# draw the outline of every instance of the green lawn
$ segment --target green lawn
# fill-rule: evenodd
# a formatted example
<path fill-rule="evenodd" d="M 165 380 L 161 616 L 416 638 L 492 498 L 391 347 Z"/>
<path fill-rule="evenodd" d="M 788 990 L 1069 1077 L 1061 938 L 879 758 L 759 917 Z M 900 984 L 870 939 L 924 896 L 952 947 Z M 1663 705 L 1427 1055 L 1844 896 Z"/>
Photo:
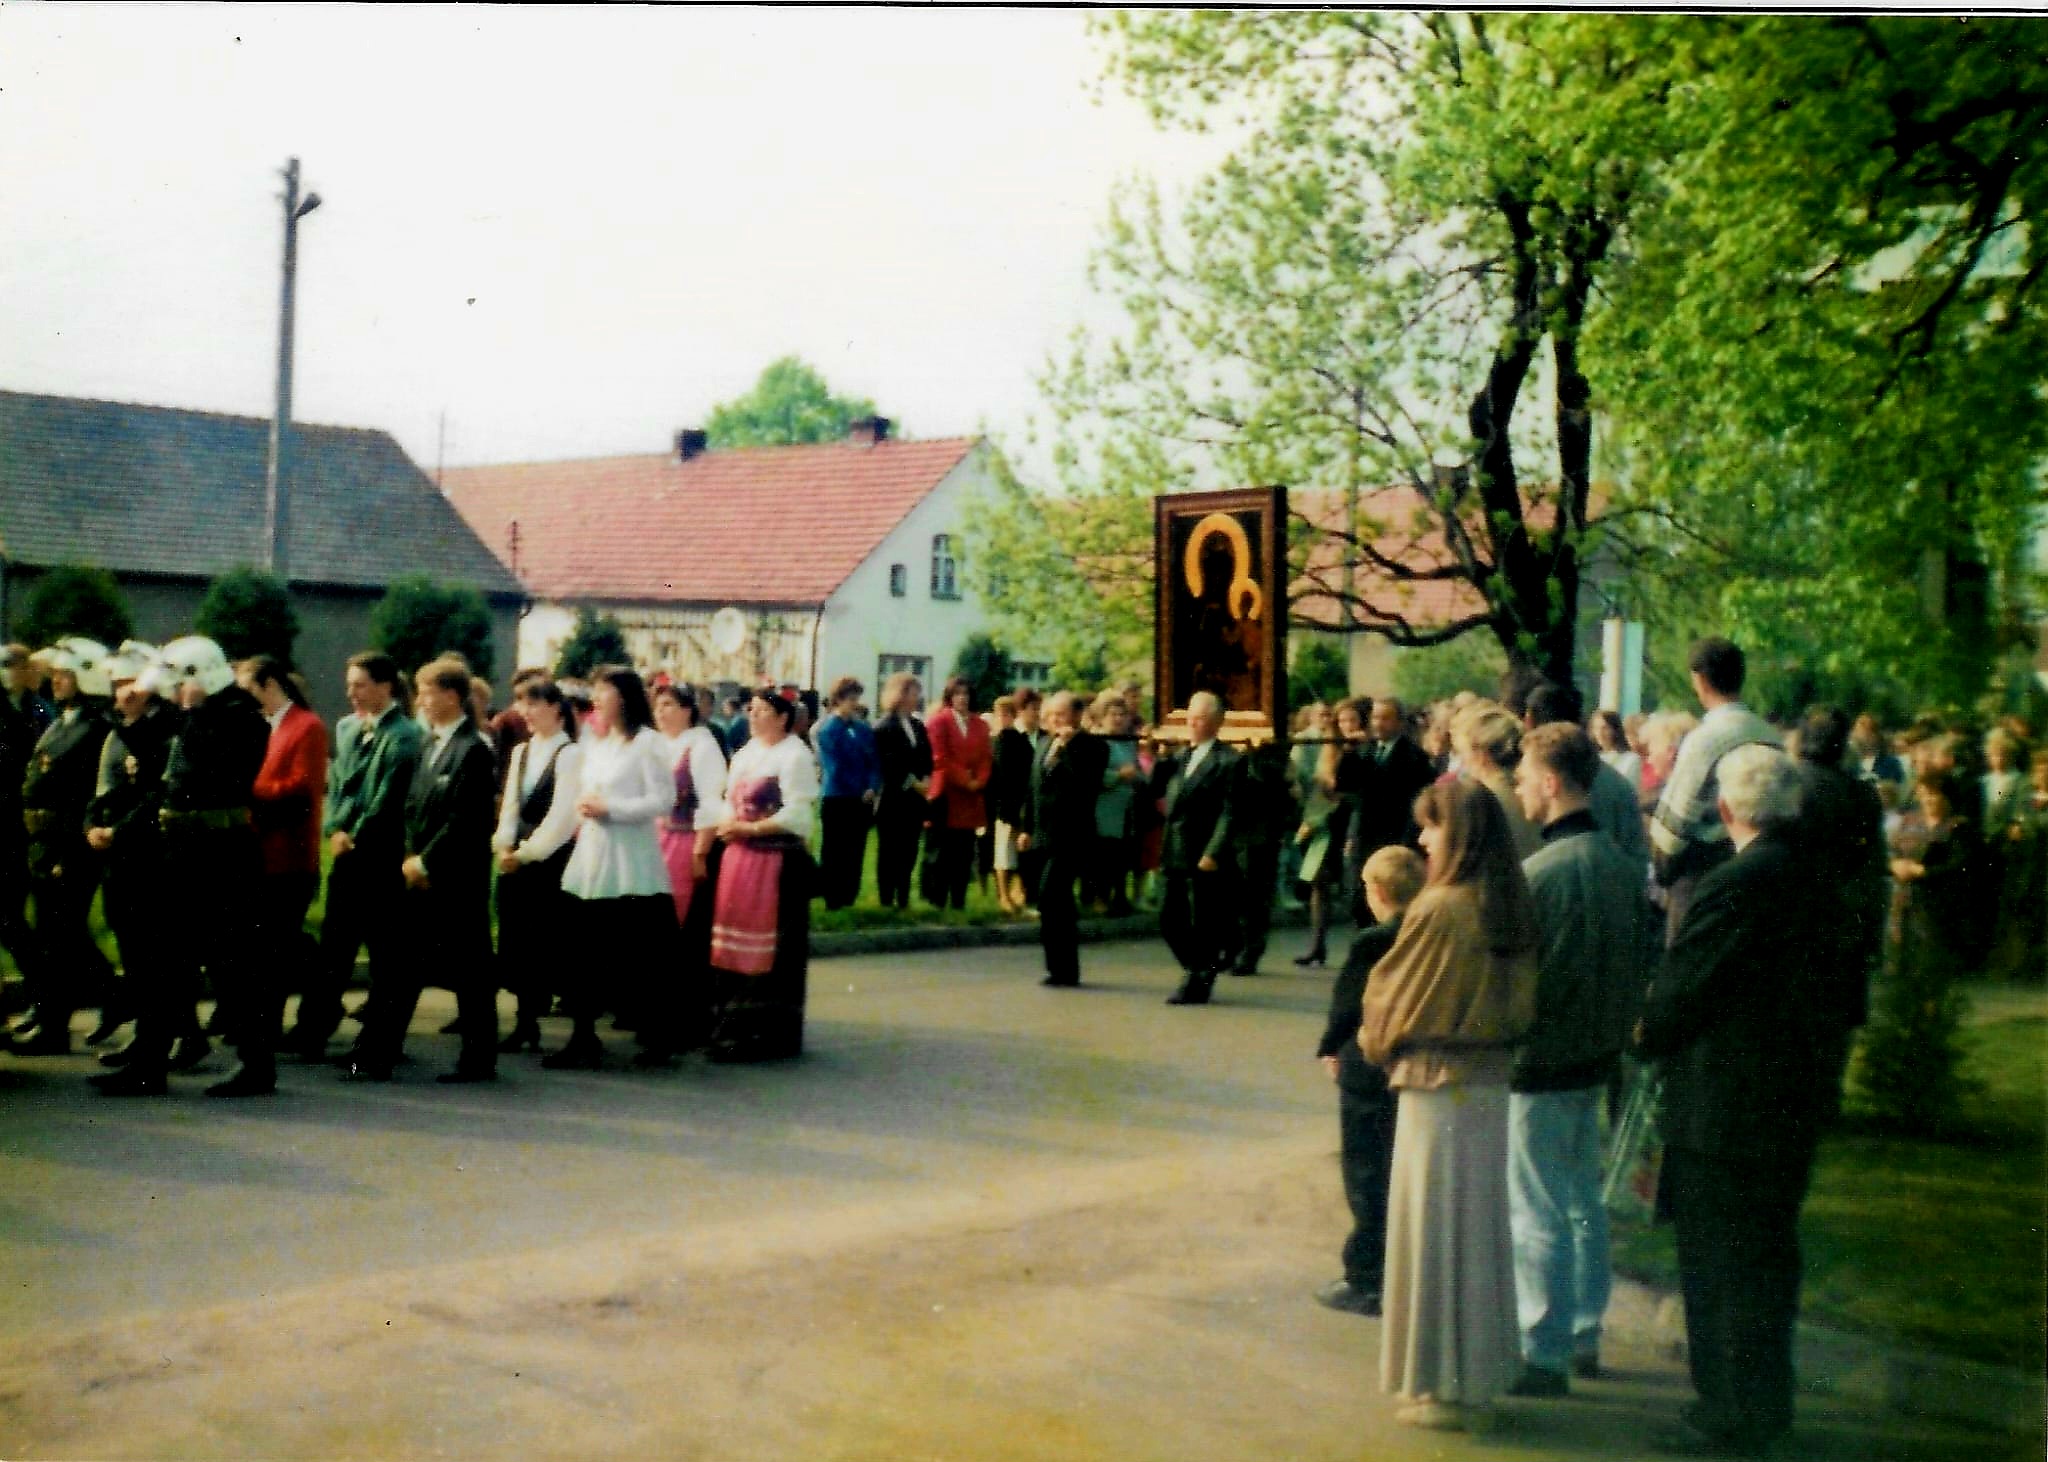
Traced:
<path fill-rule="evenodd" d="M 1840 1130 L 1824 1142 L 1800 1228 L 1806 1265 L 1801 1315 L 1820 1324 L 1892 1338 L 1926 1349 L 2040 1372 L 2044 1363 L 2044 1313 L 2048 1313 L 2048 1284 L 2044 1284 L 2044 1147 L 2048 1136 L 2048 995 L 2017 999 L 2008 988 L 1997 991 L 1968 1031 L 1966 1075 L 1977 1083 L 1966 1112 L 1968 1135 L 1944 1141 L 1903 1139 L 1875 1133 L 1850 1109 Z M 1661 1284 L 1675 1287 L 1676 1269 L 1669 1229 L 1616 1223 L 1616 1269 Z"/>

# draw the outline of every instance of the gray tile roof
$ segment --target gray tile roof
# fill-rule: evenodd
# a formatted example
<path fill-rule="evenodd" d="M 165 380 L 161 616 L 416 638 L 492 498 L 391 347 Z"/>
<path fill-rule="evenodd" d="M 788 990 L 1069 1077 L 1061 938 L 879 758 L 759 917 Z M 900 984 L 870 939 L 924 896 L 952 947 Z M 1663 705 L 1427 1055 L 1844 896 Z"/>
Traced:
<path fill-rule="evenodd" d="M 269 420 L 169 408 L 0 391 L 0 556 L 18 566 L 84 562 L 112 571 L 206 578 L 240 564 L 262 563 Z M 376 589 L 403 575 L 422 573 L 496 594 L 520 595 L 521 587 L 392 437 L 383 431 L 294 424 L 289 562 L 293 582 Z"/>

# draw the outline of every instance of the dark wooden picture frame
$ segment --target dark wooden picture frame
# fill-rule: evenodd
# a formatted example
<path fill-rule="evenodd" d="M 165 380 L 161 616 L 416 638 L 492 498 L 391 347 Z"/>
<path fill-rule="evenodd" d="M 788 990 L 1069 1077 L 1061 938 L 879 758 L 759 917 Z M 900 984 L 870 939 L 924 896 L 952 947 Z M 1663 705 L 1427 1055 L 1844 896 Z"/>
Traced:
<path fill-rule="evenodd" d="M 1226 708 L 1223 738 L 1233 741 L 1284 739 L 1286 710 L 1286 489 L 1276 486 L 1215 492 L 1161 495 L 1155 498 L 1155 725 L 1165 739 L 1184 737 L 1186 700 L 1197 690 L 1210 689 L 1223 696 Z"/>

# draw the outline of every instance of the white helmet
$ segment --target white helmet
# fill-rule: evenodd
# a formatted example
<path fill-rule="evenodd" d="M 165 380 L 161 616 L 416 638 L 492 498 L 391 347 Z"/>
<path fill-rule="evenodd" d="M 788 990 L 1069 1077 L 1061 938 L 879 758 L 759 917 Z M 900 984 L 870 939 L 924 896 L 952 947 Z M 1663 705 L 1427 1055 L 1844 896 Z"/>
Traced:
<path fill-rule="evenodd" d="M 102 697 L 110 695 L 112 688 L 107 662 L 110 654 L 105 647 L 97 642 L 77 636 L 66 636 L 42 652 L 39 658 L 50 671 L 69 671 L 77 678 L 79 694 Z"/>
<path fill-rule="evenodd" d="M 155 647 L 138 640 L 131 639 L 124 642 L 107 660 L 110 684 L 117 685 L 122 682 L 138 679 L 146 669 L 157 661 L 159 653 Z"/>
<path fill-rule="evenodd" d="M 186 681 L 197 681 L 208 695 L 216 694 L 234 682 L 234 671 L 217 642 L 203 636 L 186 636 L 168 643 L 158 651 L 158 657 L 144 678 L 145 688 L 167 696 L 172 695 Z"/>

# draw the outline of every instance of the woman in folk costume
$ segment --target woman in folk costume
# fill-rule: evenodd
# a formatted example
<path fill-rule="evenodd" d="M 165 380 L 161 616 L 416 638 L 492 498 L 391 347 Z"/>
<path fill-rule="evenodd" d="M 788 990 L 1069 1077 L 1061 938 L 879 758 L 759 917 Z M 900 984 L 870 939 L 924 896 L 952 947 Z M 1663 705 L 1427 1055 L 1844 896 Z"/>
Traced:
<path fill-rule="evenodd" d="M 694 691 L 686 685 L 666 684 L 654 691 L 653 704 L 656 726 L 673 768 L 674 802 L 659 824 L 660 847 L 669 872 L 678 926 L 687 921 L 694 886 L 705 876 L 708 855 L 719 823 L 723 820 L 727 758 L 715 734 L 702 721 Z"/>
<path fill-rule="evenodd" d="M 591 674 L 592 722 L 586 729 L 576 810 L 579 816 L 575 846 L 561 879 L 575 933 L 585 940 L 624 952 L 627 958 L 599 963 L 639 971 L 667 969 L 675 948 L 675 919 L 669 876 L 658 841 L 657 821 L 673 808 L 674 786 L 667 751 L 653 725 L 652 709 L 642 680 L 632 669 L 606 665 Z M 635 998 L 640 992 L 608 990 L 595 979 L 579 982 L 570 1013 L 576 1022 L 570 1042 L 542 1060 L 548 1068 L 599 1069 L 604 1060 L 595 1022 L 608 1001 L 616 1013 L 623 1006 L 647 1030 L 663 1030 L 666 1013 Z M 665 1053 L 643 1050 L 639 1064 L 662 1064 Z"/>
<path fill-rule="evenodd" d="M 1388 1210 L 1381 1379 L 1383 1389 L 1405 1399 L 1397 1421 L 1442 1430 L 1482 1430 L 1492 1422 L 1492 1402 L 1520 1371 L 1520 1344 L 1506 1182 L 1509 1093 L 1514 1048 L 1533 1023 L 1536 995 L 1536 932 L 1531 898 L 1502 808 L 1492 793 L 1467 781 L 1447 781 L 1426 788 L 1414 806 L 1429 867 L 1425 888 L 1407 910 L 1397 940 L 1368 976 L 1359 1041 L 1367 1060 L 1386 1068 L 1390 1086 L 1399 1093 Z"/>
<path fill-rule="evenodd" d="M 801 1053 L 806 986 L 812 865 L 807 843 L 815 820 L 820 781 L 810 748 L 793 733 L 795 706 L 773 690 L 756 691 L 747 706 L 750 740 L 733 755 L 726 784 L 726 817 L 717 827 L 718 846 L 712 851 L 709 959 L 723 1009 L 708 1053 L 713 1061 L 735 1062 L 789 1058 Z"/>
<path fill-rule="evenodd" d="M 494 843 L 498 866 L 496 895 L 501 969 L 512 972 L 507 983 L 518 1001 L 514 1029 L 499 1045 L 504 1052 L 540 1050 L 539 1017 L 548 1012 L 558 972 L 571 964 L 573 932 L 568 928 L 572 907 L 563 899 L 562 880 L 574 848 L 583 751 L 577 744 L 574 713 L 560 687 L 544 677 L 522 681 L 516 695 L 527 738 L 514 745 L 507 767 Z"/>

